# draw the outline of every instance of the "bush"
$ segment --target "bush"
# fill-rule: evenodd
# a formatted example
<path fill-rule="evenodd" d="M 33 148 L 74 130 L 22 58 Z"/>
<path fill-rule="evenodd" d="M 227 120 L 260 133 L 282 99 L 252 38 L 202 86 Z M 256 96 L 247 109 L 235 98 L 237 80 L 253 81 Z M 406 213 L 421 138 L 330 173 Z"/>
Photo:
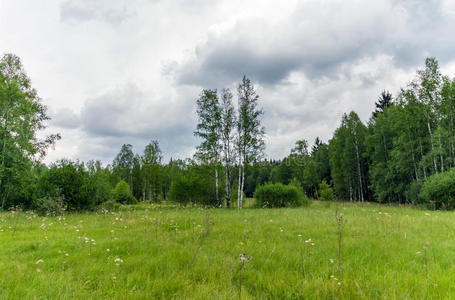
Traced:
<path fill-rule="evenodd" d="M 455 168 L 453 168 L 448 171 L 441 173 L 435 174 L 429 177 L 423 184 L 420 191 L 419 196 L 428 207 L 439 209 L 443 208 L 446 209 L 451 209 L 455 207 Z"/>
<path fill-rule="evenodd" d="M 289 183 L 289 185 L 295 186 L 297 188 L 303 192 L 304 190 L 302 185 L 298 179 L 294 177 Z"/>
<path fill-rule="evenodd" d="M 113 200 L 108 200 L 99 205 L 99 208 L 102 210 L 112 211 L 116 211 L 120 208 L 120 204 L 117 202 Z"/>
<path fill-rule="evenodd" d="M 333 201 L 334 199 L 334 194 L 333 189 L 329 186 L 331 185 L 327 184 L 326 180 L 323 180 L 319 185 L 318 193 L 319 197 L 320 200 L 325 201 Z"/>
<path fill-rule="evenodd" d="M 178 203 L 182 205 L 186 205 L 190 203 L 195 204 L 200 204 L 206 206 L 218 207 L 222 206 L 224 200 L 223 185 L 221 181 L 220 181 L 218 193 L 219 193 L 219 201 L 216 200 L 216 190 L 213 178 L 210 172 L 213 170 L 208 166 L 192 166 L 183 174 L 176 175 L 172 181 L 169 192 L 169 199 L 174 202 Z"/>
<path fill-rule="evenodd" d="M 132 195 L 129 185 L 123 180 L 119 181 L 112 192 L 112 196 L 114 200 L 120 203 L 125 204 L 136 204 L 137 202 L 136 198 Z"/>
<path fill-rule="evenodd" d="M 92 209 L 97 205 L 96 201 L 94 197 L 95 190 L 90 182 L 88 175 L 84 168 L 83 164 L 66 160 L 62 160 L 55 163 L 46 171 L 42 173 L 38 181 L 39 198 L 48 199 L 52 199 L 61 198 L 64 205 L 71 211 L 77 210 Z"/>
<path fill-rule="evenodd" d="M 178 176 L 172 181 L 169 192 L 169 199 L 174 202 L 178 203 L 182 205 L 186 205 L 194 201 L 193 197 L 192 196 L 192 189 L 191 184 L 187 177 L 183 176 Z"/>
<path fill-rule="evenodd" d="M 305 205 L 309 204 L 309 198 L 305 197 L 303 193 L 299 188 L 294 185 L 285 185 L 281 183 L 269 183 L 257 187 L 254 196 L 256 200 L 256 205 L 260 207 L 285 207 Z"/>
<path fill-rule="evenodd" d="M 413 205 L 417 205 L 426 204 L 423 202 L 425 202 L 420 196 L 420 194 L 422 187 L 423 182 L 419 180 L 420 181 L 414 181 L 410 184 L 408 185 L 406 190 L 404 194 L 407 202 L 412 203 Z"/>
<path fill-rule="evenodd" d="M 35 201 L 34 206 L 35 209 L 39 215 L 45 215 L 56 216 L 63 215 L 66 210 L 66 208 L 64 204 L 62 199 L 58 197 L 42 197 L 44 198 L 39 198 Z"/>

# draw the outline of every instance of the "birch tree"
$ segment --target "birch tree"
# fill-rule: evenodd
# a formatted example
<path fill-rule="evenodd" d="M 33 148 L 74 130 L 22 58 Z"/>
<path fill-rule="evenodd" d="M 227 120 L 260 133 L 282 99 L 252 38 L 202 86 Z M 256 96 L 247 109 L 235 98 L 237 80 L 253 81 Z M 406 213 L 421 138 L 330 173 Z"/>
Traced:
<path fill-rule="evenodd" d="M 234 108 L 232 100 L 233 96 L 229 89 L 223 89 L 221 95 L 221 108 L 220 129 L 221 137 L 223 148 L 223 156 L 225 171 L 225 182 L 226 204 L 229 209 L 231 202 L 232 165 L 234 158 L 234 131 L 236 124 L 236 117 Z"/>
<path fill-rule="evenodd" d="M 423 112 L 426 119 L 427 127 L 431 149 L 431 154 L 435 173 L 438 173 L 437 158 L 433 133 L 435 124 L 437 122 L 436 113 L 437 108 L 440 104 L 441 98 L 442 76 L 439 70 L 438 61 L 434 58 L 427 58 L 425 61 L 425 69 L 417 71 L 417 79 L 411 83 L 410 86 L 420 102 L 424 104 L 424 108 Z M 443 168 L 441 164 L 441 172 Z"/>
<path fill-rule="evenodd" d="M 218 174 L 219 158 L 222 147 L 220 141 L 220 137 L 221 133 L 220 130 L 221 114 L 217 90 L 204 89 L 201 93 L 197 101 L 197 109 L 198 123 L 194 134 L 202 139 L 202 143 L 198 146 L 196 155 L 199 159 L 212 165 L 214 169 L 215 174 L 216 203 L 219 203 L 219 178 Z"/>
<path fill-rule="evenodd" d="M 127 182 L 130 186 L 132 193 L 134 189 L 133 182 L 133 173 L 134 159 L 134 155 L 131 144 L 123 144 L 120 151 L 115 158 L 113 162 L 113 174 L 117 177 L 117 181 L 123 180 Z"/>
<path fill-rule="evenodd" d="M 443 79 L 443 86 L 441 91 L 442 101 L 440 109 L 442 113 L 442 120 L 441 125 L 445 127 L 448 133 L 448 151 L 450 159 L 449 162 L 449 166 L 452 167 L 455 165 L 455 109 L 455 80 L 451 80 L 445 76 Z"/>
<path fill-rule="evenodd" d="M 350 201 L 356 200 L 361 201 L 365 201 L 365 191 L 367 184 L 366 176 L 367 178 L 365 155 L 366 157 L 365 142 L 365 138 L 367 131 L 366 127 L 360 120 L 358 116 L 354 111 L 348 115 L 344 114 L 342 118 L 341 126 L 337 128 L 331 141 L 329 146 L 330 158 L 330 163 L 333 181 L 337 194 L 341 197 L 345 199 L 349 198 Z"/>
<path fill-rule="evenodd" d="M 244 76 L 241 83 L 238 87 L 238 108 L 237 137 L 238 164 L 239 168 L 238 181 L 238 209 L 242 208 L 243 204 L 243 194 L 245 174 L 245 166 L 259 158 L 262 154 L 265 146 L 264 139 L 265 130 L 261 125 L 261 117 L 263 114 L 263 110 L 257 106 L 259 98 L 250 80 Z"/>
<path fill-rule="evenodd" d="M 162 153 L 157 140 L 152 140 L 145 148 L 143 155 L 141 157 L 143 176 L 143 200 L 147 199 L 150 201 L 158 201 L 160 197 L 161 193 L 162 181 L 160 169 L 162 157 Z"/>
<path fill-rule="evenodd" d="M 31 161 L 43 157 L 48 147 L 61 137 L 57 134 L 48 136 L 43 140 L 38 139 L 37 133 L 45 128 L 44 122 L 50 119 L 46 112 L 46 107 L 42 104 L 41 100 L 38 96 L 36 90 L 31 87 L 31 82 L 26 73 L 18 56 L 11 54 L 5 54 L 0 60 L 0 188 L 2 208 L 4 207 L 9 195 L 17 191 L 20 185 L 20 181 L 26 176 L 22 175 L 29 170 Z"/>

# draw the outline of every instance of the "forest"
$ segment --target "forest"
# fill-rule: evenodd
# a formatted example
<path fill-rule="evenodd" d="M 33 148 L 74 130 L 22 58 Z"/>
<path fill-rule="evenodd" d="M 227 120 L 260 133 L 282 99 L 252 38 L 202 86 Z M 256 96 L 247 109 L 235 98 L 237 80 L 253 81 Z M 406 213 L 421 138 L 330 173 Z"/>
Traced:
<path fill-rule="evenodd" d="M 17 207 L 45 212 L 92 210 L 104 205 L 114 206 L 118 203 L 159 202 L 167 201 L 185 205 L 198 205 L 216 207 L 242 207 L 245 198 L 253 198 L 258 189 L 280 185 L 280 189 L 291 186 L 306 199 L 410 204 L 435 209 L 451 209 L 455 207 L 455 135 L 454 131 L 455 101 L 455 80 L 441 74 L 437 59 L 429 57 L 408 84 L 392 95 L 387 89 L 372 97 L 377 98 L 368 122 L 364 123 L 354 111 L 344 113 L 331 139 L 325 142 L 318 138 L 311 144 L 303 137 L 279 160 L 265 159 L 265 129 L 262 125 L 263 112 L 257 92 L 252 81 L 244 75 L 235 92 L 228 89 L 204 89 L 195 98 L 198 123 L 194 131 L 200 142 L 193 157 L 163 161 L 163 154 L 158 141 L 150 137 L 151 141 L 144 149 L 135 150 L 131 144 L 124 144 L 110 164 L 104 165 L 99 161 L 84 161 L 61 159 L 47 166 L 42 160 L 46 153 L 61 138 L 58 133 L 39 138 L 49 119 L 46 109 L 26 73 L 18 56 L 6 53 L 0 60 L 0 193 L 2 210 Z"/>

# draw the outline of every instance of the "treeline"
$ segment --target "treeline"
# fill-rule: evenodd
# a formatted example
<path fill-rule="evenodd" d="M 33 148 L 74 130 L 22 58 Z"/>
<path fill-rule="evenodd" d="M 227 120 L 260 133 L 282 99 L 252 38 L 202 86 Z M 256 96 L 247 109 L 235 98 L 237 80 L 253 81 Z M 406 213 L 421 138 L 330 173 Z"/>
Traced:
<path fill-rule="evenodd" d="M 244 174 L 244 179 L 238 183 L 247 196 L 251 197 L 258 186 L 268 182 L 288 184 L 297 181 L 307 196 L 319 199 L 322 190 L 326 193 L 326 184 L 330 185 L 339 199 L 353 201 L 372 201 L 394 203 L 422 204 L 435 208 L 453 208 L 455 204 L 455 180 L 453 168 L 455 164 L 455 119 L 455 80 L 441 74 L 437 60 L 433 58 L 427 58 L 423 69 L 417 70 L 415 77 L 393 97 L 387 90 L 382 92 L 375 104 L 375 108 L 368 122 L 364 124 L 355 112 L 344 114 L 340 125 L 335 131 L 332 138 L 325 144 L 318 137 L 310 150 L 306 140 L 298 140 L 288 156 L 279 161 L 261 161 L 259 154 L 243 160 L 240 152 L 235 161 Z M 203 90 L 199 103 L 208 93 L 217 103 L 216 90 Z M 238 91 L 238 115 L 241 116 L 242 83 Z M 241 140 L 242 130 L 238 127 L 233 142 Z M 204 135 L 200 149 L 209 141 L 208 135 Z M 200 108 L 198 112 L 200 121 L 204 122 Z M 261 147 L 253 147 L 257 152 L 261 154 Z M 217 141 L 216 134 L 212 134 L 212 141 Z M 212 111 L 217 111 L 216 105 L 212 105 Z M 225 89 L 219 98 L 224 99 Z M 260 122 L 259 118 L 254 118 L 254 122 Z M 262 110 L 258 110 L 258 115 L 262 115 Z"/>
<path fill-rule="evenodd" d="M 436 207 L 452 208 L 455 203 L 455 195 L 452 191 L 455 181 L 448 171 L 454 166 L 455 160 L 454 143 L 455 81 L 441 74 L 437 60 L 433 58 L 427 58 L 423 69 L 417 71 L 415 77 L 407 86 L 402 88 L 394 100 L 389 93 L 383 92 L 376 103 L 376 108 L 367 125 L 361 123 L 355 113 L 344 116 L 341 125 L 336 131 L 329 145 L 332 180 L 336 193 L 344 199 L 369 200 L 384 202 L 426 204 Z M 435 176 L 449 179 L 444 182 L 434 180 Z M 440 194 L 432 192 L 437 190 Z"/>
<path fill-rule="evenodd" d="M 260 195 L 262 203 L 282 205 L 280 201 L 273 203 L 266 191 L 286 194 L 293 204 L 306 202 L 308 198 L 324 200 L 371 201 L 394 203 L 408 203 L 448 209 L 455 207 L 455 132 L 455 81 L 441 74 L 437 60 L 433 58 L 426 59 L 424 68 L 417 71 L 415 77 L 393 97 L 387 90 L 380 94 L 368 123 L 363 123 L 355 112 L 344 114 L 340 124 L 329 141 L 324 142 L 317 138 L 312 146 L 304 139 L 297 141 L 287 156 L 279 160 L 263 159 L 265 129 L 261 124 L 263 111 L 259 104 L 259 96 L 250 80 L 244 76 L 236 91 L 236 104 L 234 94 L 228 89 L 204 89 L 196 100 L 198 123 L 194 133 L 201 141 L 194 157 L 183 160 L 171 160 L 165 164 L 158 141 L 153 140 L 140 152 L 134 152 L 132 145 L 125 144 L 110 164 L 104 166 L 98 161 L 84 162 L 61 160 L 47 166 L 40 162 L 47 150 L 61 137 L 57 134 L 39 140 L 37 133 L 44 128 L 48 117 L 39 97 L 33 88 L 17 56 L 7 53 L 0 61 L 0 178 L 1 208 L 6 209 L 17 205 L 42 211 L 81 210 L 122 203 L 174 201 L 183 205 L 196 204 L 219 207 L 242 207 L 244 198 Z"/>

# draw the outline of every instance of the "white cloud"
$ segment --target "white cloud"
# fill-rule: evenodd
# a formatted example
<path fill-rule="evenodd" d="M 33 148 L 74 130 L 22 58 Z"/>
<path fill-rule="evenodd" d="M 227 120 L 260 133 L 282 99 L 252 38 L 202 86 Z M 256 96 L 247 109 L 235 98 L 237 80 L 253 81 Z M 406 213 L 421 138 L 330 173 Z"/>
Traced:
<path fill-rule="evenodd" d="M 52 116 L 48 132 L 62 132 L 63 138 L 49 155 L 47 161 L 63 157 L 111 161 L 123 143 L 132 143 L 138 153 L 152 139 L 159 139 L 166 157 L 191 155 L 197 142 L 192 133 L 195 127 L 194 104 L 201 88 L 235 88 L 243 74 L 247 74 L 257 85 L 265 113 L 263 120 L 268 133 L 267 154 L 275 159 L 287 154 L 295 140 L 305 138 L 312 142 L 317 135 L 328 140 L 344 112 L 356 110 L 364 121 L 368 119 L 378 94 L 385 88 L 394 93 L 411 78 L 416 68 L 422 64 L 425 56 L 438 56 L 444 71 L 453 76 L 455 72 L 454 44 L 452 30 L 455 24 L 453 1 L 413 1 L 409 0 L 365 1 L 359 0 L 341 1 L 297 0 L 277 2 L 273 1 L 210 0 L 132 0 L 63 0 L 25 1 L 3 0 L 0 5 L 0 53 L 13 52 L 22 58 L 25 68 Z"/>
<path fill-rule="evenodd" d="M 60 4 L 60 16 L 63 21 L 85 21 L 98 20 L 107 22 L 113 24 L 119 24 L 131 17 L 134 16 L 134 11 L 131 7 L 131 1 L 121 0 L 67 0 Z"/>

